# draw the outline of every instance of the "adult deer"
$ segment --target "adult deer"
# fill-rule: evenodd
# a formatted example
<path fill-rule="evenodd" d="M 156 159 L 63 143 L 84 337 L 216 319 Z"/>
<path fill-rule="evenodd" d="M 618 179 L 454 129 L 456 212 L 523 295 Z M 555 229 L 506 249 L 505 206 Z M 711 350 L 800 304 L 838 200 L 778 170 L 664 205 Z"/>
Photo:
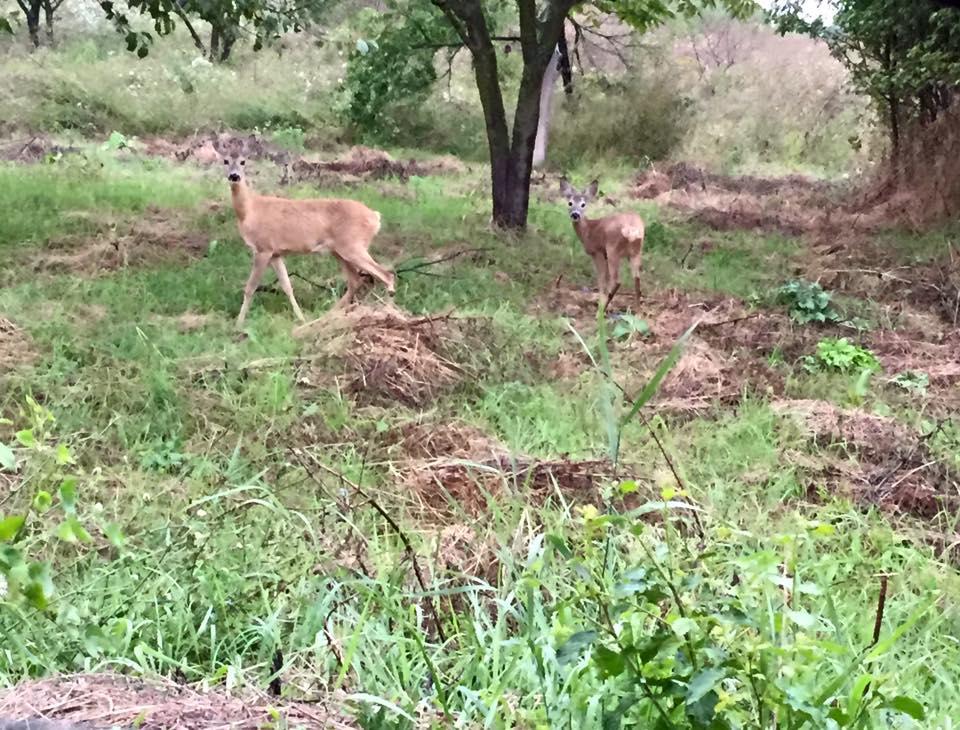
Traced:
<path fill-rule="evenodd" d="M 618 213 L 595 219 L 587 219 L 586 214 L 587 205 L 595 199 L 598 191 L 598 180 L 593 180 L 584 192 L 577 192 L 564 177 L 560 182 L 561 192 L 567 199 L 570 217 L 575 231 L 580 239 L 587 254 L 592 258 L 598 281 L 598 292 L 601 297 L 605 296 L 608 304 L 620 286 L 620 267 L 622 259 L 628 258 L 635 287 L 635 301 L 639 306 L 641 260 L 645 234 L 645 226 L 642 218 L 634 213 Z"/>
<path fill-rule="evenodd" d="M 382 281 L 391 295 L 395 290 L 395 275 L 375 261 L 367 251 L 381 227 L 380 214 L 357 201 L 346 199 L 289 199 L 256 194 L 248 185 L 245 175 L 245 145 L 233 139 L 221 149 L 214 140 L 214 147 L 223 159 L 241 237 L 253 253 L 253 266 L 244 289 L 243 301 L 236 323 L 238 328 L 242 326 L 248 313 L 252 298 L 267 267 L 272 266 L 298 320 L 304 321 L 304 315 L 296 300 L 284 261 L 285 255 L 329 252 L 339 261 L 348 289 L 336 306 L 348 304 L 362 285 L 361 271 Z"/>

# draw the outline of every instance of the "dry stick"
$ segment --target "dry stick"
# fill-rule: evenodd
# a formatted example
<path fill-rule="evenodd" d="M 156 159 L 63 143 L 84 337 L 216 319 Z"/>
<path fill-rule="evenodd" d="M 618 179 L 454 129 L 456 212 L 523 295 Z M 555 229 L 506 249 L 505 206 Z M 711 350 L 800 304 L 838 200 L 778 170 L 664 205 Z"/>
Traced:
<path fill-rule="evenodd" d="M 702 330 L 740 322 L 762 316 L 762 312 L 756 312 L 750 314 L 730 319 L 717 322 L 700 324 L 698 329 Z"/>
<path fill-rule="evenodd" d="M 417 581 L 424 595 L 428 592 L 424 578 L 412 544 L 406 534 L 395 521 L 377 501 L 370 496 L 357 484 L 348 479 L 344 474 L 316 460 L 310 456 L 313 465 L 331 475 L 336 477 L 349 486 L 367 502 L 388 524 L 396 533 L 403 545 L 407 556 L 411 561 Z M 441 641 L 445 643 L 446 639 L 437 610 L 431 599 L 427 603 L 437 628 L 437 633 Z M 294 451 L 295 455 L 311 477 L 317 484 L 323 484 L 299 458 L 298 454 Z"/>
<path fill-rule="evenodd" d="M 875 621 L 871 643 L 867 646 L 865 650 L 875 646 L 879 641 L 884 614 L 888 588 L 888 574 L 880 574 L 880 589 L 875 617 Z M 865 698 L 870 689 L 871 684 L 869 681 L 864 689 L 863 696 Z"/>
<path fill-rule="evenodd" d="M 406 266 L 398 266 L 394 271 L 396 275 L 418 272 L 422 269 L 448 261 L 465 255 L 490 251 L 491 247 L 478 247 L 474 248 L 462 249 L 435 259 L 417 263 L 413 263 Z"/>

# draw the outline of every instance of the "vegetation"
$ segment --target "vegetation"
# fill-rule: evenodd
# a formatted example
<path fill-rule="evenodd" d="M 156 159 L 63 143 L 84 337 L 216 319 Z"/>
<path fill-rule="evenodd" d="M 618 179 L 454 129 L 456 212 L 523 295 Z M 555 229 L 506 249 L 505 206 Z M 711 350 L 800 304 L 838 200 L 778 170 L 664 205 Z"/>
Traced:
<path fill-rule="evenodd" d="M 151 50 L 140 59 L 99 15 L 88 26 L 64 4 L 55 47 L 34 50 L 26 27 L 2 43 L 0 207 L 0 608 L 0 715 L 42 711 L 79 720 L 81 711 L 53 696 L 47 706 L 16 704 L 44 676 L 81 672 L 167 679 L 238 697 L 269 694 L 265 727 L 310 726 L 329 707 L 355 727 L 947 728 L 960 713 L 955 521 L 959 439 L 951 228 L 920 231 L 834 203 L 845 190 L 831 181 L 777 172 L 853 173 L 884 155 L 841 66 L 807 38 L 778 39 L 769 28 L 725 14 L 681 18 L 688 4 L 618 3 L 569 16 L 562 3 L 538 21 L 508 3 L 476 18 L 465 1 L 445 16 L 434 5 L 410 2 L 380 12 L 317 6 L 309 34 L 287 33 L 252 5 L 223 21 L 278 50 L 264 53 L 241 41 L 211 64 L 209 35 L 217 24 L 192 4 L 161 7 L 159 36 L 149 4 L 115 20 Z M 344 287 L 336 260 L 318 255 L 287 261 L 309 324 L 296 329 L 285 295 L 266 281 L 240 334 L 232 327 L 250 264 L 207 133 L 225 129 L 251 143 L 247 172 L 262 193 L 357 198 L 381 213 L 384 226 L 371 251 L 399 273 L 394 302 L 374 287 L 354 309 L 330 312 Z M 639 306 L 627 291 L 600 308 L 592 268 L 556 195 L 558 173 L 605 183 L 591 212 L 640 212 L 647 228 Z M 491 136 L 516 179 L 531 179 L 522 235 L 490 226 L 489 123 L 506 128 L 507 105 L 536 127 L 541 67 L 567 22 L 576 87 L 557 100 L 547 168 L 533 177 L 526 166 L 530 135 Z M 149 705 L 116 723 L 149 726 L 159 710 Z M 802 72 L 811 57 L 775 44 L 817 51 L 813 81 Z M 773 89 L 764 69 L 786 67 Z M 391 143 L 388 152 L 352 145 Z"/>

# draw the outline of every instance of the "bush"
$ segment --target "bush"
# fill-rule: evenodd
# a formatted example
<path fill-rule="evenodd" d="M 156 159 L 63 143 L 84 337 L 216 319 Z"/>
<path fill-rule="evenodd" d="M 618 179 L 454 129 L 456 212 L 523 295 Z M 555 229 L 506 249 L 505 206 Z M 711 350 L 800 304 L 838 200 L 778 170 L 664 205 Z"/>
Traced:
<path fill-rule="evenodd" d="M 649 72 L 632 73 L 611 83 L 593 79 L 582 79 L 575 100 L 559 102 L 551 127 L 548 158 L 554 167 L 571 168 L 581 161 L 606 160 L 625 158 L 635 164 L 666 158 L 680 145 L 686 132 L 688 120 L 688 100 L 681 95 L 671 75 L 653 69 Z"/>
<path fill-rule="evenodd" d="M 801 324 L 835 322 L 840 321 L 841 317 L 831 303 L 831 294 L 823 290 L 819 283 L 802 280 L 795 280 L 787 283 L 778 289 L 776 299 L 777 303 L 787 306 L 792 319 Z"/>

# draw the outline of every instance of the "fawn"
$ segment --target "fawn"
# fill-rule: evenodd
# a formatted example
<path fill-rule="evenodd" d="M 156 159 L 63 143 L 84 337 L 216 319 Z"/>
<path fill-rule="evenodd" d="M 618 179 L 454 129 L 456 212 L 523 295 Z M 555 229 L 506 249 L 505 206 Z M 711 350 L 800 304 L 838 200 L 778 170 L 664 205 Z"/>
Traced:
<path fill-rule="evenodd" d="M 336 307 L 350 303 L 362 285 L 361 271 L 383 282 L 391 296 L 395 291 L 395 275 L 375 261 L 368 252 L 368 248 L 381 227 L 380 214 L 359 202 L 346 199 L 288 199 L 255 194 L 245 180 L 245 145 L 232 140 L 222 150 L 213 139 L 214 147 L 222 157 L 231 189 L 232 201 L 241 236 L 253 254 L 253 266 L 244 289 L 243 301 L 236 323 L 238 328 L 242 326 L 249 310 L 252 298 L 267 267 L 272 266 L 298 320 L 303 321 L 304 316 L 295 298 L 283 258 L 287 254 L 304 254 L 328 251 L 339 261 L 348 289 Z"/>
<path fill-rule="evenodd" d="M 594 179 L 583 193 L 577 192 L 565 178 L 560 181 L 561 193 L 567 198 L 570 216 L 574 229 L 581 241 L 587 254 L 591 256 L 597 276 L 599 297 L 605 296 L 608 304 L 620 286 L 620 265 L 622 257 L 628 258 L 635 288 L 635 301 L 639 306 L 641 257 L 645 234 L 645 227 L 642 217 L 633 213 L 621 213 L 590 220 L 586 216 L 586 205 L 596 197 L 598 190 L 598 181 Z"/>

